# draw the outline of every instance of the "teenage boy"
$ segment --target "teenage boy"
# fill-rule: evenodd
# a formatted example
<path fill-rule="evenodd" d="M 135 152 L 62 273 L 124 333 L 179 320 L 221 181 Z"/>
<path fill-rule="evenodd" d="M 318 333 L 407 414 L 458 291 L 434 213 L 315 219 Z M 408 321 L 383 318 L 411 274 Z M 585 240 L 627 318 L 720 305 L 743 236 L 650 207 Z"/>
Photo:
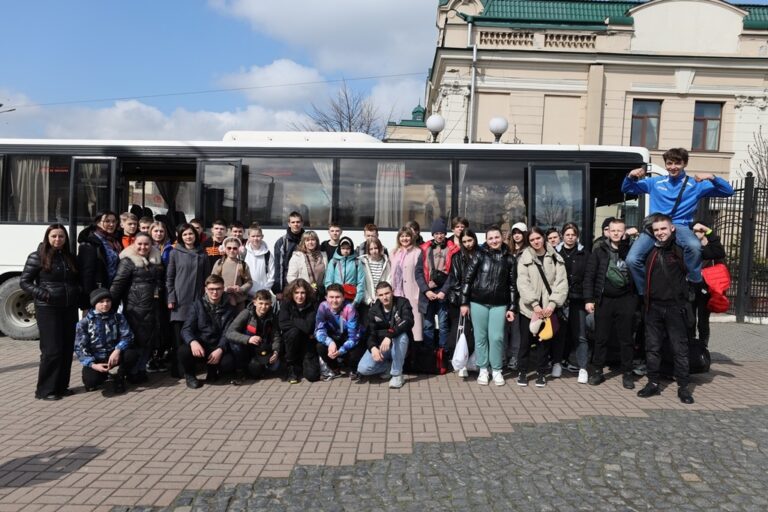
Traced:
<path fill-rule="evenodd" d="M 368 313 L 369 334 L 367 340 L 367 350 L 358 364 L 358 371 L 360 375 L 390 374 L 389 387 L 397 389 L 403 386 L 404 378 L 402 374 L 405 357 L 407 352 L 414 320 L 412 309 L 410 303 L 406 298 L 394 296 L 390 283 L 383 281 L 376 286 L 376 301 L 371 307 Z"/>
<path fill-rule="evenodd" d="M 646 260 L 646 268 L 648 288 L 644 297 L 646 358 L 648 383 L 637 393 L 639 397 L 647 398 L 661 393 L 660 381 L 661 349 L 665 339 L 669 340 L 673 355 L 674 369 L 674 376 L 678 386 L 678 397 L 683 404 L 694 404 L 694 399 L 688 387 L 689 381 L 689 370 L 688 321 L 691 321 L 692 310 L 688 301 L 688 286 L 686 282 L 686 274 L 690 275 L 684 264 L 683 251 L 675 242 L 677 227 L 670 216 L 657 214 L 650 218 L 655 242 Z"/>
<path fill-rule="evenodd" d="M 240 220 L 235 220 L 229 225 L 228 232 L 228 236 L 240 239 L 244 244 L 246 240 L 244 237 L 245 229 L 244 225 Z"/>
<path fill-rule="evenodd" d="M 138 228 L 138 217 L 130 212 L 125 212 L 120 215 L 120 225 L 122 232 L 122 240 L 121 238 L 122 247 L 126 248 L 132 244 L 135 238 Z"/>
<path fill-rule="evenodd" d="M 189 223 L 195 230 L 197 232 L 199 241 L 201 245 L 204 245 L 208 238 L 205 232 L 203 224 L 201 220 L 197 218 L 193 218 Z"/>
<path fill-rule="evenodd" d="M 232 353 L 236 370 L 243 371 L 249 378 L 258 379 L 264 377 L 268 370 L 273 370 L 281 350 L 282 340 L 278 320 L 272 309 L 272 296 L 268 290 L 259 290 L 255 295 L 252 303 L 233 320 L 226 334 L 229 349 Z M 242 381 L 236 376 L 231 383 L 238 386 Z"/>
<path fill-rule="evenodd" d="M 275 265 L 275 279 L 272 289 L 279 300 L 282 300 L 282 293 L 285 287 L 288 283 L 286 278 L 290 259 L 298 245 L 304 232 L 303 225 L 303 217 L 299 212 L 294 211 L 289 214 L 287 232 L 277 240 L 274 247 Z"/>
<path fill-rule="evenodd" d="M 108 379 L 110 370 L 117 366 L 118 370 L 113 382 L 114 393 L 124 393 L 127 371 L 135 365 L 139 354 L 130 348 L 133 341 L 133 335 L 126 319 L 122 314 L 112 311 L 112 298 L 108 289 L 99 288 L 90 293 L 90 303 L 93 307 L 87 313 L 76 325 L 75 350 L 82 366 L 82 378 L 86 391 L 93 391 Z"/>
<path fill-rule="evenodd" d="M 420 245 L 421 251 L 415 271 L 415 280 L 420 290 L 419 301 L 419 312 L 423 314 L 423 333 L 425 343 L 436 348 L 435 339 L 435 316 L 438 317 L 439 336 L 438 341 L 440 347 L 445 347 L 450 330 L 448 315 L 448 304 L 446 298 L 450 289 L 449 279 L 452 256 L 460 250 L 459 246 L 447 243 L 446 236 L 446 224 L 441 218 L 433 221 L 432 230 L 433 239 Z"/>
<path fill-rule="evenodd" d="M 691 178 L 686 174 L 685 167 L 688 162 L 688 152 L 682 148 L 674 148 L 664 152 L 663 157 L 668 175 L 652 177 L 642 180 L 646 175 L 646 169 L 642 167 L 632 170 L 624 179 L 621 190 L 626 194 L 649 194 L 650 212 L 665 214 L 670 217 L 675 228 L 676 243 L 683 248 L 688 281 L 694 288 L 700 288 L 702 284 L 701 267 L 702 263 L 701 244 L 689 227 L 694 218 L 699 199 L 706 197 L 729 197 L 735 193 L 729 182 L 712 174 L 694 174 Z M 639 295 L 645 295 L 645 262 L 655 243 L 653 235 L 644 231 L 631 248 L 627 261 Z"/>
<path fill-rule="evenodd" d="M 225 298 L 224 290 L 225 286 L 224 280 L 219 275 L 211 275 L 206 278 L 204 286 L 205 295 L 194 302 L 189 315 L 186 319 L 181 330 L 181 337 L 184 343 L 178 350 L 179 363 L 184 370 L 186 385 L 191 389 L 199 389 L 203 384 L 197 379 L 195 369 L 197 362 L 205 362 L 207 366 L 207 373 L 206 382 L 212 382 L 216 380 L 220 373 L 231 373 L 234 369 L 231 354 L 227 354 L 226 332 L 235 315 L 235 310 Z"/>
<path fill-rule="evenodd" d="M 359 257 L 367 253 L 368 241 L 375 238 L 378 239 L 379 235 L 377 224 L 369 223 L 364 226 L 364 236 L 365 240 L 362 244 L 358 245 L 355 254 L 358 258 Z M 384 254 L 388 255 L 387 249 L 384 247 Z"/>
<path fill-rule="evenodd" d="M 220 252 L 220 247 L 222 246 L 227 235 L 227 225 L 225 221 L 221 219 L 218 219 L 213 222 L 211 229 L 211 238 L 207 240 L 203 243 L 203 247 L 206 253 L 207 259 L 207 272 L 209 275 L 215 263 L 225 254 Z"/>
<path fill-rule="evenodd" d="M 451 226 L 452 234 L 447 240 L 449 244 L 453 244 L 460 248 L 461 246 L 461 238 L 462 234 L 465 230 L 469 228 L 469 221 L 464 217 L 458 216 L 451 219 Z"/>
<path fill-rule="evenodd" d="M 330 223 L 328 229 L 329 240 L 321 242 L 320 249 L 326 253 L 328 261 L 332 260 L 338 246 L 343 232 L 341 226 L 337 223 Z"/>
<path fill-rule="evenodd" d="M 151 225 L 155 220 L 151 217 L 146 216 L 140 218 L 138 224 L 138 228 L 139 232 L 145 233 L 149 233 Z"/>
<path fill-rule="evenodd" d="M 263 240 L 263 232 L 259 224 L 253 223 L 248 230 L 248 239 L 245 245 L 245 250 L 244 259 L 249 269 L 253 284 L 248 293 L 252 299 L 259 290 L 269 290 L 273 287 L 275 279 L 275 262 L 267 244 Z"/>
<path fill-rule="evenodd" d="M 590 256 L 584 273 L 583 288 L 586 312 L 595 315 L 595 339 L 592 363 L 593 373 L 587 378 L 590 385 L 598 385 L 606 381 L 602 371 L 606 361 L 608 343 L 614 333 L 619 344 L 624 388 L 634 390 L 633 367 L 634 339 L 632 330 L 634 315 L 637 305 L 633 282 L 626 261 L 630 248 L 629 240 L 625 236 L 625 224 L 623 220 L 613 218 L 607 227 L 608 235 L 607 240 L 596 246 Z M 580 371 L 580 383 L 583 378 Z"/>
<path fill-rule="evenodd" d="M 315 338 L 318 342 L 317 349 L 319 355 L 331 370 L 325 380 L 330 380 L 340 375 L 340 369 L 343 361 L 350 371 L 350 380 L 358 380 L 357 367 L 365 349 L 360 342 L 360 328 L 356 310 L 351 301 L 345 301 L 343 286 L 333 283 L 326 288 L 326 299 L 318 308 L 315 325 Z"/>

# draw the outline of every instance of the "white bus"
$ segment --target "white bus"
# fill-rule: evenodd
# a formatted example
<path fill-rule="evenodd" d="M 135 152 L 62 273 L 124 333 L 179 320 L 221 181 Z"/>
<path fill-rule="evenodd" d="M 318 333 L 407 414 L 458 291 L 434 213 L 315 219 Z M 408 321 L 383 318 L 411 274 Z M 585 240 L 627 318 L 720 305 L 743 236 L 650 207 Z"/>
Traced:
<path fill-rule="evenodd" d="M 199 217 L 208 227 L 214 219 L 261 223 L 270 247 L 285 230 L 288 213 L 298 211 L 323 240 L 328 221 L 338 221 L 357 244 L 362 241 L 362 226 L 376 223 L 385 246 L 392 247 L 396 230 L 409 220 L 417 220 L 427 237 L 433 219 L 466 216 L 472 228 L 481 233 L 492 223 L 506 229 L 519 220 L 544 227 L 559 226 L 570 220 L 582 227 L 582 241 L 588 246 L 606 216 L 625 216 L 630 223 L 638 219 L 638 202 L 621 194 L 620 184 L 627 171 L 650 162 L 646 148 L 597 146 L 476 144 L 386 144 L 362 134 L 229 132 L 222 141 L 54 140 L 0 139 L 0 238 L 4 247 L 0 254 L 0 331 L 19 340 L 37 338 L 33 299 L 19 289 L 18 278 L 28 253 L 36 249 L 48 224 L 56 222 L 69 226 L 73 244 L 78 230 L 90 223 L 97 212 L 106 210 L 142 212 L 149 215 L 167 214 L 176 224 Z"/>

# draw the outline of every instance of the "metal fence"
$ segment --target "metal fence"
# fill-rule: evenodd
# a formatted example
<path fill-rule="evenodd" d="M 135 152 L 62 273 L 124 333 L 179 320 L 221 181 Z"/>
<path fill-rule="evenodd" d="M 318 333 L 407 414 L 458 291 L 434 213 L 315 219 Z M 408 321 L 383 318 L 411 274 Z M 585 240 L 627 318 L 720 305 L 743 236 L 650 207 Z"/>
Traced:
<path fill-rule="evenodd" d="M 732 283 L 727 295 L 732 303 L 729 313 L 734 314 L 738 322 L 743 322 L 746 317 L 768 317 L 768 183 L 759 183 L 752 173 L 748 173 L 746 178 L 732 183 L 736 194 L 728 198 L 705 198 L 699 205 L 699 215 L 720 237 L 726 253 L 726 264 L 731 272 Z"/>

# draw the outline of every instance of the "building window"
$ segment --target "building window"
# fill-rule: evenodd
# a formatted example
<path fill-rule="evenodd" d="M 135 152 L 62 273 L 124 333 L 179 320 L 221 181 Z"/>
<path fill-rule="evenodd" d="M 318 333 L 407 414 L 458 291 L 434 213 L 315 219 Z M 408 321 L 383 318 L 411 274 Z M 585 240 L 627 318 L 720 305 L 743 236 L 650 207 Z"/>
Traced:
<path fill-rule="evenodd" d="M 645 147 L 649 149 L 658 149 L 659 143 L 659 131 L 661 104 L 662 102 L 658 100 L 634 100 L 633 103 L 631 136 L 631 145 Z"/>
<path fill-rule="evenodd" d="M 696 102 L 695 107 L 692 147 L 693 151 L 719 151 L 719 143 L 722 109 L 722 103 Z"/>

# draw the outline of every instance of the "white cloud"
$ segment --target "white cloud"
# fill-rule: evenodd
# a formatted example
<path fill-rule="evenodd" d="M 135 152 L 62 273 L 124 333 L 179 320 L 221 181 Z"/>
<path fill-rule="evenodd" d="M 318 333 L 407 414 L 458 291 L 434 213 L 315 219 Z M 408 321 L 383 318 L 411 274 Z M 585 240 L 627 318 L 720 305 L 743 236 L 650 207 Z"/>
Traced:
<path fill-rule="evenodd" d="M 411 114 L 413 109 L 420 101 L 423 107 L 423 101 L 425 81 L 416 79 L 405 79 L 407 80 L 387 81 L 381 82 L 372 89 L 370 95 L 371 99 L 378 109 L 382 116 L 386 117 L 388 121 L 395 121 L 399 122 L 403 119 L 411 119 Z"/>
<path fill-rule="evenodd" d="M 369 1 L 365 0 L 292 0 L 290 7 L 261 0 L 209 0 L 210 5 L 221 11 L 249 22 L 257 31 L 303 50 L 311 57 L 315 66 L 323 72 L 338 71 L 357 76 L 362 74 L 375 75 L 409 72 L 426 72 L 434 55 L 436 40 L 436 6 L 434 1 L 408 0 Z"/>
<path fill-rule="evenodd" d="M 262 106 L 272 108 L 301 108 L 317 98 L 328 94 L 328 89 L 320 72 L 314 68 L 303 66 L 289 59 L 279 59 L 265 66 L 253 66 L 248 69 L 242 69 L 238 72 L 226 75 L 218 81 L 221 86 L 227 88 L 245 88 L 242 92 L 249 100 Z M 288 86 L 284 84 L 298 84 L 294 86 Z"/>
<path fill-rule="evenodd" d="M 220 140 L 228 130 L 290 130 L 292 124 L 305 119 L 303 114 L 290 110 L 269 109 L 256 105 L 250 105 L 246 108 L 234 111 L 216 112 L 179 109 L 167 114 L 154 107 L 136 100 L 117 101 L 112 106 L 99 108 L 61 106 L 53 108 L 20 108 L 15 112 L 0 115 L 0 137 L 27 138 L 67 138 L 179 140 Z M 23 95 L 4 95 L 0 90 L 0 97 L 23 98 Z M 32 101 L 13 102 L 19 106 Z"/>

